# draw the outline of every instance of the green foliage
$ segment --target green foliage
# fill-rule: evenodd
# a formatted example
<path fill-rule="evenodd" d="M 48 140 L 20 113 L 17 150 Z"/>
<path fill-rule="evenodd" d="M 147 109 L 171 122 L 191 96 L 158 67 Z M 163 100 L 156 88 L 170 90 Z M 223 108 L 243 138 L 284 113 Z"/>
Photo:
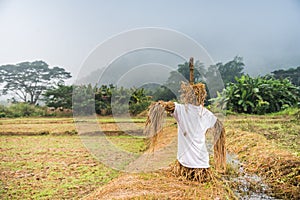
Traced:
<path fill-rule="evenodd" d="M 125 114 L 129 112 L 130 114 L 135 115 L 136 115 L 147 109 L 150 104 L 150 99 L 146 94 L 145 88 L 141 88 L 137 89 L 133 88 L 127 89 L 122 87 L 120 88 L 114 88 L 112 92 L 113 97 L 112 101 L 112 105 L 114 106 L 113 114 Z"/>
<path fill-rule="evenodd" d="M 297 113 L 300 114 L 300 109 L 296 107 L 290 107 L 288 108 L 275 113 L 271 113 L 267 115 L 269 116 L 273 116 L 271 117 L 280 116 L 293 116 L 297 117 Z"/>
<path fill-rule="evenodd" d="M 49 89 L 55 85 L 63 83 L 63 80 L 71 77 L 70 73 L 65 71 L 63 68 L 57 67 L 49 68 L 48 64 L 42 61 L 35 61 L 33 62 L 25 62 L 19 63 L 15 65 L 4 65 L 0 66 L 0 72 L 1 76 L 0 79 L 0 83 L 4 84 L 2 94 L 11 93 L 24 102 L 28 102 L 31 104 L 37 104 L 37 102 L 45 90 Z"/>
<path fill-rule="evenodd" d="M 45 116 L 47 112 L 45 107 L 36 106 L 26 103 L 15 103 L 17 104 L 13 104 L 8 107 L 3 106 L 2 104 L 0 107 L 0 118 L 4 118 L 5 117 L 9 118 L 22 117 L 42 116 Z"/>
<path fill-rule="evenodd" d="M 154 101 L 162 100 L 164 101 L 168 101 L 174 99 L 176 99 L 176 95 L 167 87 L 165 86 L 161 86 L 159 87 L 151 94 L 150 94 L 152 97 Z"/>
<path fill-rule="evenodd" d="M 175 98 L 181 94 L 179 94 L 181 82 L 186 82 L 190 80 L 190 71 L 189 64 L 190 63 L 186 62 L 182 64 L 179 64 L 177 70 L 175 71 L 171 71 L 167 81 L 166 82 L 162 87 L 158 88 L 156 92 L 154 94 L 154 99 L 157 100 L 162 100 L 169 101 L 167 100 L 177 99 Z M 196 61 L 194 65 L 194 82 L 204 82 L 204 78 L 206 71 L 204 64 L 199 62 L 200 61 Z"/>
<path fill-rule="evenodd" d="M 130 114 L 135 115 L 136 115 L 144 111 L 149 107 L 150 103 L 150 101 L 148 100 L 146 101 L 142 101 L 144 102 L 130 104 L 129 108 Z"/>
<path fill-rule="evenodd" d="M 43 99 L 48 107 L 52 107 L 56 108 L 63 107 L 61 108 L 71 109 L 72 107 L 72 98 L 73 86 L 67 86 L 59 84 L 57 88 L 48 89 L 45 93 L 44 95 L 44 99 Z"/>
<path fill-rule="evenodd" d="M 221 92 L 226 84 L 233 82 L 235 82 L 235 77 L 241 77 L 243 74 L 244 65 L 242 57 L 236 56 L 234 59 L 224 64 L 222 63 L 217 63 L 216 65 L 212 65 L 207 68 L 205 68 L 204 64 L 199 61 L 195 61 L 194 70 L 195 83 L 201 82 L 207 85 L 208 99 L 216 97 L 218 92 Z M 164 86 L 157 89 L 153 94 L 154 100 L 164 100 L 166 101 L 174 99 L 179 96 L 180 85 L 182 81 L 189 81 L 189 75 L 190 71 L 188 62 L 178 65 L 178 70 L 170 72 L 170 75 Z"/>
<path fill-rule="evenodd" d="M 7 117 L 8 109 L 6 106 L 2 105 L 0 105 L 0 118 L 4 118 Z"/>
<path fill-rule="evenodd" d="M 113 91 L 115 87 L 112 85 L 106 86 L 108 85 L 103 85 L 99 88 L 95 87 L 95 109 L 97 114 L 105 115 L 109 115 L 112 113 L 111 108 L 111 101 L 112 91 Z"/>
<path fill-rule="evenodd" d="M 262 114 L 280 111 L 286 108 L 296 106 L 299 100 L 298 88 L 294 85 L 287 79 L 279 80 L 269 76 L 253 78 L 247 75 L 240 78 L 236 78 L 236 83 L 230 83 L 226 88 L 225 93 L 227 100 L 227 107 L 229 110 L 241 113 L 247 113 Z"/>
<path fill-rule="evenodd" d="M 213 98 L 217 96 L 218 92 L 221 92 L 224 88 L 224 86 L 221 75 L 218 69 L 218 66 L 214 65 L 211 65 L 208 69 L 206 73 L 205 72 L 206 81 L 202 83 L 206 84 L 206 88 L 208 96 L 207 95 L 207 99 Z"/>
<path fill-rule="evenodd" d="M 216 113 L 223 113 L 223 111 L 225 111 L 227 107 L 227 103 L 229 99 L 226 95 L 223 94 L 226 92 L 221 93 L 217 92 L 217 97 L 209 99 L 209 102 L 211 102 L 210 106 L 209 104 L 209 109 L 212 111 Z M 225 113 L 223 114 L 227 114 L 229 113 Z"/>
<path fill-rule="evenodd" d="M 87 85 L 73 86 L 73 112 L 76 114 L 93 115 L 91 114 L 95 113 L 95 99 L 94 101 L 95 96 L 95 92 L 97 88 L 92 86 L 90 83 L 89 85 Z"/>
<path fill-rule="evenodd" d="M 74 86 L 73 105 L 77 114 L 82 114 L 89 115 L 95 113 L 102 115 L 119 114 L 125 114 L 129 112 L 130 114 L 135 115 L 147 109 L 150 104 L 150 98 L 146 95 L 146 91 L 142 88 L 139 89 L 131 88 L 130 89 L 122 87 L 118 88 L 112 85 L 103 85 L 99 87 L 95 86 L 87 85 L 83 85 L 81 86 Z"/>
<path fill-rule="evenodd" d="M 194 76 L 195 82 L 202 82 L 204 79 L 205 71 L 205 67 L 202 62 L 201 64 L 200 61 L 196 61 L 194 65 Z M 178 67 L 177 71 L 187 80 L 190 80 L 190 73 L 189 64 L 190 63 L 186 62 L 183 64 L 179 64 Z"/>
<path fill-rule="evenodd" d="M 226 63 L 225 64 L 219 63 L 216 64 L 221 75 L 223 80 L 224 84 L 225 85 L 229 83 L 233 83 L 236 82 L 236 77 L 240 77 L 245 74 L 242 72 L 244 69 L 245 63 L 244 65 L 242 57 L 236 56 L 233 60 Z"/>
<path fill-rule="evenodd" d="M 131 89 L 131 95 L 129 103 L 129 108 L 130 114 L 135 115 L 136 115 L 147 109 L 150 104 L 150 99 L 147 95 L 146 97 L 146 92 L 144 88 L 139 88 L 141 89 Z"/>
<path fill-rule="evenodd" d="M 276 70 L 272 72 L 272 73 L 274 77 L 274 78 L 279 79 L 284 79 L 286 78 L 290 80 L 294 85 L 299 86 L 300 86 L 300 66 L 296 68 L 291 68 L 287 70 Z"/>

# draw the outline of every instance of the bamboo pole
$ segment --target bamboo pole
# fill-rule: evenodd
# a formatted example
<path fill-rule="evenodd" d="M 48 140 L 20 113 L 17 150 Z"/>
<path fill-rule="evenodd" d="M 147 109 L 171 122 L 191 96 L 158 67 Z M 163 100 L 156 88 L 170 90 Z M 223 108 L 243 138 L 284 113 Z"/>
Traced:
<path fill-rule="evenodd" d="M 190 80 L 189 81 L 191 85 L 194 84 L 194 60 L 192 56 L 189 61 L 190 75 Z"/>

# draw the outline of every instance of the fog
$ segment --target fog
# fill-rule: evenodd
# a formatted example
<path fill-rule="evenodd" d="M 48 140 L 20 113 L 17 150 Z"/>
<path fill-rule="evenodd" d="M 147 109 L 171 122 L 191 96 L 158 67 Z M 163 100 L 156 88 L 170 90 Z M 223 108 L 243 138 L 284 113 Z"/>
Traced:
<path fill-rule="evenodd" d="M 69 82 L 74 81 L 85 59 L 102 43 L 121 32 L 143 27 L 158 27 L 170 29 L 180 32 L 190 37 L 203 46 L 215 62 L 226 62 L 233 59 L 235 55 L 243 56 L 245 64 L 245 72 L 251 75 L 263 75 L 276 69 L 283 68 L 295 67 L 300 65 L 300 1 L 278 1 L 274 0 L 260 1 L 217 1 L 213 2 L 203 1 L 92 1 L 64 0 L 45 1 L 29 0 L 25 1 L 7 0 L 0 0 L 0 64 L 16 63 L 26 61 L 43 60 L 52 66 L 58 66 L 63 67 L 72 73 L 73 77 Z"/>

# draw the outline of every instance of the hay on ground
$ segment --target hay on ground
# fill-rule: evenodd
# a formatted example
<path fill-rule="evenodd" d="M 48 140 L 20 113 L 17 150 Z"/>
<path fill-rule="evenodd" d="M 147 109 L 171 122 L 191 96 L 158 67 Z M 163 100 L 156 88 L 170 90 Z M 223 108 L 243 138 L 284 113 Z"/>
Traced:
<path fill-rule="evenodd" d="M 182 177 L 187 180 L 200 182 L 201 183 L 210 181 L 214 179 L 214 178 L 213 174 L 210 168 L 189 168 L 184 166 L 177 160 L 172 168 L 172 172 L 175 176 L 180 177 Z"/>

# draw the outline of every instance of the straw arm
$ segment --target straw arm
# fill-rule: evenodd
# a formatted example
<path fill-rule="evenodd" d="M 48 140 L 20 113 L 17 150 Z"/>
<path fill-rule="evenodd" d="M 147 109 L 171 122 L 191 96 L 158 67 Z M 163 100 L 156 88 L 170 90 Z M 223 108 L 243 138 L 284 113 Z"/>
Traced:
<path fill-rule="evenodd" d="M 173 113 L 175 109 L 175 103 L 171 101 L 166 102 L 162 101 L 157 102 L 163 107 L 164 107 L 165 111 L 170 112 L 168 113 Z"/>

